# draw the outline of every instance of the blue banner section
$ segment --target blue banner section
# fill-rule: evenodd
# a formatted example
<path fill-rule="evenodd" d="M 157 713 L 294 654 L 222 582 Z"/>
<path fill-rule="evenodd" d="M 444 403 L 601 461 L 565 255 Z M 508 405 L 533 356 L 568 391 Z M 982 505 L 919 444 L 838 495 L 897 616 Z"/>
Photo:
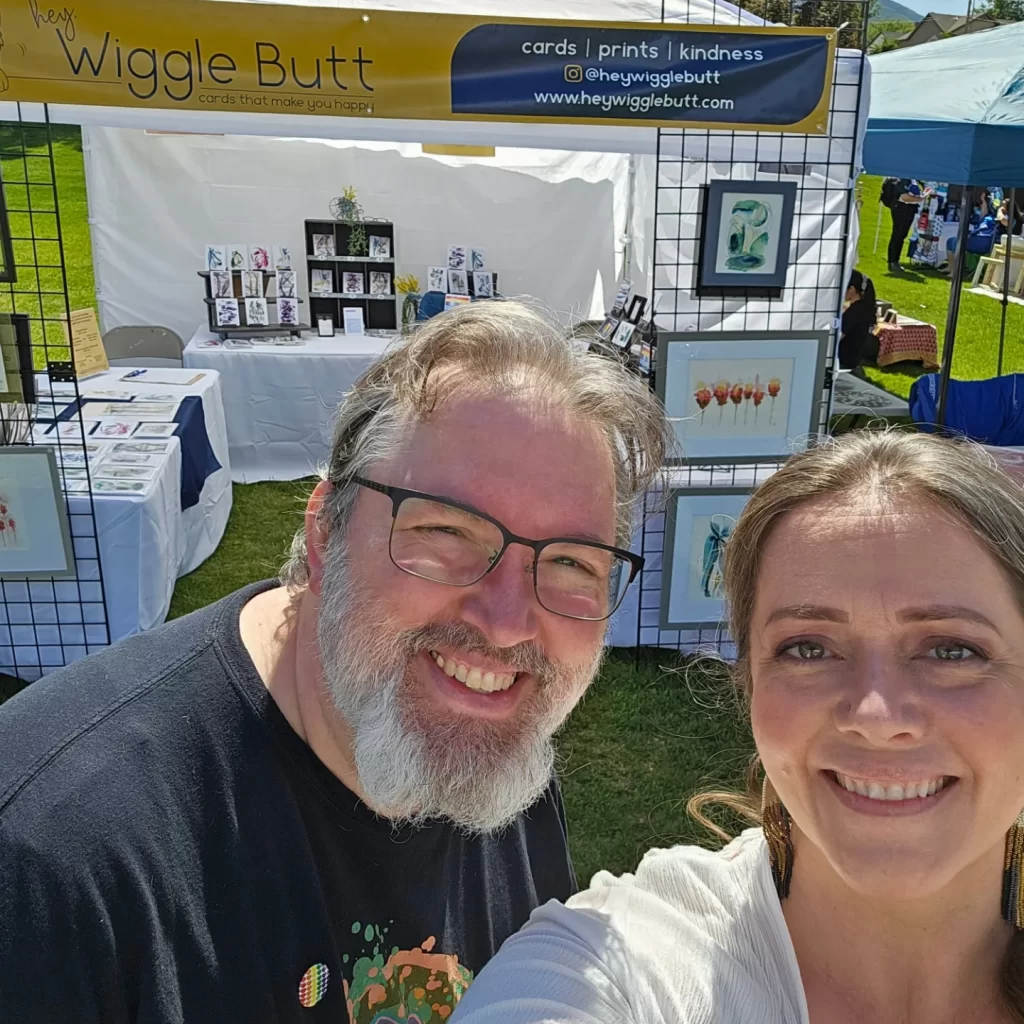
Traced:
<path fill-rule="evenodd" d="M 458 41 L 451 65 L 452 111 L 457 114 L 515 117 L 702 122 L 773 126 L 793 125 L 810 117 L 821 101 L 827 80 L 829 42 L 824 36 L 707 30 L 667 31 L 660 26 L 640 29 L 495 24 L 478 26 Z"/>

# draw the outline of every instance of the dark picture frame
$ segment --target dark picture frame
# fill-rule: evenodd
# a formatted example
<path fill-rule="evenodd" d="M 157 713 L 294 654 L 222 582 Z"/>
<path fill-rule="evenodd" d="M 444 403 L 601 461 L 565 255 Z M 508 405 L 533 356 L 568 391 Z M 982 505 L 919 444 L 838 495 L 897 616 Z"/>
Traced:
<path fill-rule="evenodd" d="M 33 360 L 30 318 L 26 313 L 0 313 L 0 355 L 7 378 L 8 390 L 0 393 L 0 402 L 34 404 L 37 400 L 36 380 Z"/>
<path fill-rule="evenodd" d="M 776 181 L 716 180 L 704 187 L 698 259 L 694 289 L 697 296 L 710 297 L 777 298 L 781 297 L 790 263 L 790 253 L 797 188 L 796 182 Z M 740 195 L 756 206 L 749 210 L 742 209 L 736 199 L 732 199 L 732 209 L 723 210 L 726 197 Z M 722 252 L 722 245 L 736 239 L 735 251 L 730 256 Z M 760 259 L 766 268 L 762 273 L 755 264 Z M 766 223 L 758 224 L 758 216 L 766 216 Z M 768 238 L 766 252 L 763 242 L 764 234 Z M 723 235 L 723 218 L 727 232 Z M 729 230 L 732 223 L 738 230 Z"/>
<path fill-rule="evenodd" d="M 17 271 L 13 247 L 13 243 L 3 182 L 0 178 L 0 257 L 2 261 L 0 268 L 0 283 L 17 283 Z"/>
<path fill-rule="evenodd" d="M 735 520 L 755 490 L 753 486 L 719 486 L 673 488 L 669 489 L 665 515 L 664 551 L 659 613 L 659 628 L 663 630 L 697 630 L 717 627 L 725 621 L 725 598 L 709 598 L 707 604 L 707 614 L 701 614 L 702 599 L 692 600 L 687 593 L 680 598 L 679 588 L 686 588 L 693 574 L 692 547 L 694 520 L 708 513 L 704 505 L 724 510 L 711 515 L 712 521 L 719 515 Z M 680 548 L 677 537 L 681 517 L 690 530 L 683 539 L 685 550 Z M 686 509 L 687 516 L 681 516 L 681 502 L 692 503 L 694 507 Z"/>

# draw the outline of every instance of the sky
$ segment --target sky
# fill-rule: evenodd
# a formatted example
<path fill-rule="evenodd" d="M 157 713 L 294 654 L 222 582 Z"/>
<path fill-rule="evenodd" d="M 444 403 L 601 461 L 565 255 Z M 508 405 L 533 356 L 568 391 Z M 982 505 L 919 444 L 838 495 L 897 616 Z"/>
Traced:
<path fill-rule="evenodd" d="M 967 0 L 912 0 L 904 5 L 918 12 L 923 16 L 929 12 L 966 15 L 967 7 Z"/>

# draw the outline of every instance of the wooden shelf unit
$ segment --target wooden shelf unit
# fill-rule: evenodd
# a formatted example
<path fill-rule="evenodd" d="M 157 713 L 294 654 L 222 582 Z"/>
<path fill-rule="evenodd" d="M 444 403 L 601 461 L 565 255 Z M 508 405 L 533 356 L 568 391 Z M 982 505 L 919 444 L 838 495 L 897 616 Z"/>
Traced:
<path fill-rule="evenodd" d="M 384 220 L 372 219 L 355 222 L 365 230 L 368 248 L 371 235 L 390 238 L 390 257 L 352 256 L 348 254 L 352 225 L 335 220 L 316 219 L 304 221 L 307 271 L 307 287 L 310 305 L 310 318 L 315 326 L 320 316 L 330 316 L 339 334 L 343 329 L 343 307 L 361 307 L 366 330 L 397 330 L 399 325 L 397 295 L 393 292 L 396 273 L 396 255 L 394 223 Z M 372 269 L 390 272 L 392 293 L 388 295 L 346 294 L 342 292 L 342 274 L 348 270 L 360 270 L 364 276 L 364 286 L 369 287 L 369 274 Z M 331 269 L 333 285 L 331 293 L 315 294 L 312 289 L 312 273 L 314 269 Z M 315 234 L 334 235 L 336 256 L 318 256 L 314 254 L 313 238 Z"/>

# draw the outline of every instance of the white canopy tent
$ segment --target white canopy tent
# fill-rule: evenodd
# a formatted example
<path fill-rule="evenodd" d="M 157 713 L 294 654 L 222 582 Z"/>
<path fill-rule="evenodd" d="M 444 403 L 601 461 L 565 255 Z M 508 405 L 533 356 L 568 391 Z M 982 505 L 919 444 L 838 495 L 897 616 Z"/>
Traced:
<path fill-rule="evenodd" d="M 608 306 L 626 254 L 638 292 L 652 294 L 646 273 L 653 256 L 657 129 L 642 127 L 415 121 L 203 111 L 50 106 L 51 120 L 82 124 L 99 309 L 104 329 L 127 323 L 161 323 L 188 337 L 204 313 L 194 273 L 206 242 L 289 242 L 301 252 L 303 219 L 328 216 L 327 203 L 346 183 L 355 185 L 366 213 L 395 221 L 398 272 L 414 272 L 423 282 L 427 266 L 442 263 L 447 244 L 458 243 L 486 248 L 504 294 L 533 294 L 564 315 L 597 316 Z M 808 185 L 799 212 L 809 218 L 823 215 L 837 227 L 826 231 L 841 262 L 830 280 L 821 280 L 821 222 L 810 229 L 814 252 L 799 242 L 801 217 L 797 218 L 796 276 L 805 257 L 816 287 L 838 288 L 857 241 L 852 230 L 844 254 L 836 173 L 847 190 L 852 147 L 861 141 L 868 103 L 865 94 L 859 110 L 847 100 L 861 74 L 861 53 L 842 52 L 837 64 L 829 137 L 708 133 L 696 159 L 691 130 L 680 178 L 753 177 L 759 163 L 784 164 Z M 307 0 L 312 6 L 601 21 L 659 22 L 663 15 L 658 0 Z M 764 24 L 763 20 L 721 0 L 665 0 L 665 21 L 713 25 Z M 494 158 L 423 156 L 421 143 L 494 145 Z M 764 303 L 765 313 L 798 312 L 803 290 L 797 287 L 779 302 Z M 829 205 L 823 200 L 822 179 L 834 190 Z M 657 280 L 657 289 L 675 289 L 675 281 Z M 736 312 L 723 305 L 721 323 Z M 32 117 L 31 105 L 22 104 L 22 117 Z"/>

